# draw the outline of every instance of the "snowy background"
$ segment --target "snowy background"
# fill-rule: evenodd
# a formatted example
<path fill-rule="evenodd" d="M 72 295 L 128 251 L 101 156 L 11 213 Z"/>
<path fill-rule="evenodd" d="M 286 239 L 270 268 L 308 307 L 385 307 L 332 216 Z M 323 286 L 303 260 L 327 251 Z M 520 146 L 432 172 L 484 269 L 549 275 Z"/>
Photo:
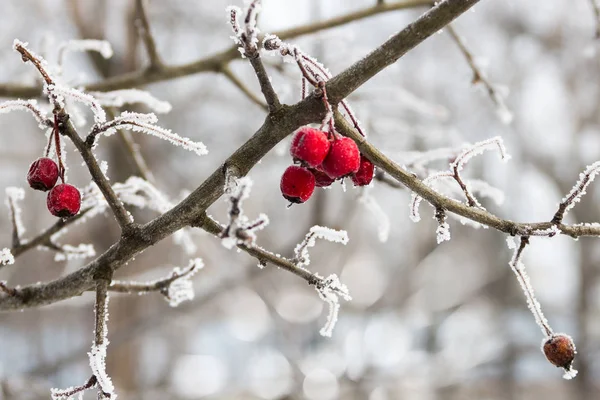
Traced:
<path fill-rule="evenodd" d="M 253 257 L 224 248 L 216 238 L 195 230 L 191 233 L 206 267 L 194 276 L 195 299 L 172 309 L 158 293 L 145 296 L 113 295 L 110 307 L 108 369 L 121 399 L 372 399 L 591 399 L 600 396 L 600 295 L 598 239 L 533 238 L 524 260 L 539 300 L 554 329 L 572 334 L 578 347 L 578 379 L 565 382 L 539 350 L 542 337 L 508 264 L 511 255 L 502 233 L 462 225 L 457 219 L 450 219 L 452 240 L 437 246 L 432 208 L 421 204 L 422 221 L 415 225 L 409 218 L 410 192 L 377 182 L 367 191 L 389 219 L 389 229 L 360 199 L 364 191 L 338 185 L 320 192 L 304 205 L 289 208 L 279 192 L 279 177 L 290 161 L 287 152 L 289 140 L 283 142 L 249 173 L 255 184 L 243 207 L 250 218 L 266 212 L 272 223 L 258 235 L 258 244 L 288 257 L 309 228 L 316 224 L 348 231 L 348 246 L 321 241 L 312 249 L 310 269 L 324 276 L 335 272 L 348 287 L 354 300 L 342 303 L 340 319 L 331 339 L 319 335 L 328 307 L 303 280 L 272 267 L 259 270 Z M 454 25 L 512 113 L 512 124 L 505 124 L 508 110 L 498 109 L 484 90 L 471 84 L 472 71 L 446 31 L 438 33 L 356 91 L 349 99 L 373 142 L 399 163 L 408 163 L 417 152 L 502 136 L 512 159 L 505 165 L 492 152 L 476 159 L 464 171 L 469 177 L 484 179 L 504 192 L 505 202 L 500 206 L 484 198 L 484 206 L 501 217 L 524 222 L 548 221 L 585 166 L 600 159 L 600 55 L 589 1 L 484 0 Z M 136 136 L 160 189 L 175 201 L 197 186 L 261 125 L 265 114 L 222 76 L 207 72 L 149 86 L 150 93 L 174 106 L 170 113 L 160 116 L 160 125 L 207 145 L 210 154 L 200 157 L 150 137 Z M 76 385 L 90 377 L 87 358 L 93 330 L 92 293 L 44 308 L 0 315 L 0 400 L 49 398 L 49 388 Z M 0 82 L 36 83 L 37 73 L 11 49 L 16 37 L 53 60 L 58 43 L 86 34 L 108 39 L 116 55 L 102 65 L 103 73 L 114 75 L 141 68 L 147 59 L 135 35 L 132 1 L 23 0 L 2 3 L 4 19 L 0 31 Z M 153 0 L 147 8 L 160 53 L 168 64 L 182 64 L 217 52 L 232 45 L 224 9 L 231 1 Z M 392 12 L 293 40 L 337 74 L 420 15 L 420 9 Z M 41 154 L 46 141 L 33 120 L 22 112 L 0 116 L 0 187 L 24 186 L 28 165 Z M 370 6 L 375 0 L 265 0 L 259 23 L 263 32 L 277 31 Z M 82 267 L 86 260 L 53 261 L 53 253 L 33 250 L 0 271 L 0 278 L 14 285 L 50 280 Z M 167 274 L 174 265 L 186 266 L 190 257 L 169 238 L 149 249 L 117 273 L 117 278 L 153 279 Z M 93 243 L 98 254 L 118 239 L 118 227 L 109 215 L 71 229 L 60 243 Z M 108 162 L 110 180 L 121 183 L 134 172 L 120 139 L 114 136 L 103 140 L 97 155 Z M 266 61 L 276 90 L 287 104 L 299 100 L 299 73 L 294 66 L 269 57 Z M 34 235 L 55 221 L 46 211 L 44 194 L 27 190 L 23 214 L 27 235 Z M 70 54 L 65 64 L 65 75 L 80 83 L 103 79 L 85 54 Z M 592 186 L 587 196 L 568 217 L 569 222 L 600 221 L 599 186 Z M 78 155 L 68 146 L 69 182 L 84 188 L 90 181 Z M 235 60 L 231 67 L 255 93 L 260 93 L 249 63 Z M 10 246 L 11 232 L 6 212 L 0 216 L 0 248 Z M 227 203 L 220 199 L 208 212 L 222 222 L 227 220 Z M 135 211 L 137 221 L 147 221 L 157 215 L 150 211 Z M 84 23 L 73 23 L 78 13 Z"/>

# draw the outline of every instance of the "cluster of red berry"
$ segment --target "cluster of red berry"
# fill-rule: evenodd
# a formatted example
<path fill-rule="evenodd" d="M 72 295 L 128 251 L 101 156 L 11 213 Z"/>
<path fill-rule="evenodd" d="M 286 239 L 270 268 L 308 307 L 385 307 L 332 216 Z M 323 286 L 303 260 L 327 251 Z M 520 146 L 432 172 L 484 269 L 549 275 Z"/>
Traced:
<path fill-rule="evenodd" d="M 27 174 L 27 180 L 30 187 L 36 190 L 49 191 L 47 198 L 47 207 L 51 214 L 57 217 L 64 218 L 72 217 L 79 212 L 81 204 L 81 194 L 77 188 L 69 184 L 64 183 L 64 177 L 65 169 L 61 159 L 60 146 L 60 141 L 58 129 L 58 123 L 55 119 L 55 126 L 50 136 L 48 146 L 46 150 L 46 157 L 39 158 L 32 163 Z M 47 156 L 54 139 L 58 164 Z M 56 185 L 59 178 L 61 179 L 61 183 Z"/>
<path fill-rule="evenodd" d="M 302 203 L 309 199 L 314 191 L 315 187 L 328 187 L 335 181 L 350 176 L 355 186 L 365 186 L 371 182 L 374 172 L 374 165 L 365 157 L 360 152 L 355 142 L 350 138 L 338 136 L 334 133 L 329 135 L 323 131 L 309 127 L 302 127 L 294 135 L 290 149 L 290 153 L 295 163 L 300 164 L 289 166 L 284 172 L 279 185 L 284 198 L 293 203 Z"/>

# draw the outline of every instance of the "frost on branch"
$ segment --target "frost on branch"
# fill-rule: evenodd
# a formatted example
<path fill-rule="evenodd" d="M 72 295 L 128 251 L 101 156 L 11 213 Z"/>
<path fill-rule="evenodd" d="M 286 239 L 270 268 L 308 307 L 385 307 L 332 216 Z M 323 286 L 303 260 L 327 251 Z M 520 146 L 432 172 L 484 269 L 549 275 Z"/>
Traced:
<path fill-rule="evenodd" d="M 15 259 L 11 252 L 9 248 L 4 248 L 0 250 L 0 265 L 9 265 L 14 264 Z"/>
<path fill-rule="evenodd" d="M 410 217 L 413 222 L 419 222 L 421 219 L 419 209 L 420 204 L 423 199 L 421 196 L 414 192 L 411 195 L 411 201 L 409 205 L 410 209 Z M 422 181 L 423 184 L 433 189 L 432 184 L 436 181 L 443 178 L 453 178 L 453 173 L 446 171 L 435 173 L 429 176 Z"/>
<path fill-rule="evenodd" d="M 333 229 L 321 226 L 315 225 L 308 232 L 302 242 L 297 245 L 294 250 L 294 257 L 292 261 L 299 267 L 309 265 L 310 261 L 308 248 L 314 247 L 317 239 L 324 239 L 333 242 L 341 243 L 341 244 L 346 245 L 349 239 L 346 231 Z"/>
<path fill-rule="evenodd" d="M 553 331 L 549 325 L 541 309 L 541 306 L 536 297 L 528 275 L 522 262 L 523 251 L 529 242 L 529 237 L 521 237 L 519 246 L 515 246 L 513 255 L 509 263 L 509 265 L 513 271 L 526 297 L 528 306 L 543 334 L 547 336 L 552 335 Z"/>
<path fill-rule="evenodd" d="M 359 198 L 359 202 L 365 205 L 366 208 L 372 213 L 378 228 L 378 237 L 381 243 L 386 242 L 389 238 L 390 226 L 391 226 L 390 221 L 387 215 L 383 210 L 375 198 L 368 193 L 368 190 L 364 190 L 362 194 Z"/>
<path fill-rule="evenodd" d="M 478 142 L 467 148 L 460 154 L 456 158 L 454 162 L 450 164 L 451 168 L 461 172 L 464 165 L 470 161 L 474 157 L 481 154 L 487 150 L 498 149 L 500 157 L 502 161 L 507 162 L 510 158 L 507 152 L 502 139 L 500 135 L 486 140 Z"/>
<path fill-rule="evenodd" d="M 267 215 L 260 213 L 257 219 L 250 221 L 244 214 L 242 207 L 243 201 L 249 197 L 253 181 L 248 176 L 235 180 L 235 186 L 233 181 L 225 182 L 230 186 L 225 190 L 229 190 L 231 194 L 229 198 L 230 205 L 228 213 L 229 217 L 229 221 L 227 225 L 223 230 L 220 236 L 222 240 L 221 242 L 224 247 L 231 249 L 237 245 L 243 245 L 250 246 L 254 245 L 256 238 L 256 231 L 261 230 L 268 225 L 269 221 Z"/>
<path fill-rule="evenodd" d="M 340 305 L 339 302 L 339 297 L 349 302 L 351 299 L 348 289 L 345 285 L 341 283 L 337 275 L 333 274 L 322 280 L 322 282 L 315 287 L 318 293 L 320 298 L 328 304 L 329 308 L 326 324 L 321 328 L 320 333 L 322 336 L 331 337 L 338 319 Z"/>
<path fill-rule="evenodd" d="M 242 11 L 239 7 L 233 6 L 226 7 L 227 19 L 230 24 L 234 34 L 231 38 L 239 45 L 238 49 L 242 56 L 242 57 L 251 56 L 257 52 L 259 39 L 258 38 L 260 31 L 257 25 L 257 18 L 262 6 L 260 0 L 252 0 L 244 10 L 245 15 L 242 28 L 239 21 L 239 17 L 242 13 Z"/>
<path fill-rule="evenodd" d="M 598 161 L 587 167 L 584 172 L 579 175 L 579 179 L 575 185 L 567 195 L 562 200 L 559 206 L 559 208 L 552 220 L 553 224 L 560 224 L 566 213 L 575 206 L 575 204 L 581 201 L 581 199 L 586 193 L 588 186 L 592 183 L 596 176 L 600 171 L 600 161 Z"/>
<path fill-rule="evenodd" d="M 166 299 L 172 307 L 177 307 L 181 302 L 192 300 L 194 297 L 193 285 L 191 279 L 204 265 L 202 259 L 198 258 L 190 260 L 189 264 L 186 268 L 175 267 L 171 272 L 169 276 L 148 282 L 124 281 L 112 280 L 110 287 L 112 291 L 124 293 L 136 293 L 142 295 L 157 291 L 164 295 Z"/>
<path fill-rule="evenodd" d="M 169 112 L 173 109 L 169 102 L 160 100 L 147 91 L 136 89 L 125 89 L 106 92 L 89 92 L 102 106 L 121 107 L 126 104 L 143 104 L 155 112 L 160 114 Z"/>
<path fill-rule="evenodd" d="M 101 54 L 103 58 L 108 59 L 113 56 L 113 49 L 109 42 L 104 40 L 84 39 L 82 40 L 69 40 L 60 44 L 58 50 L 58 62 L 59 66 L 63 66 L 64 57 L 67 52 L 79 52 L 92 51 Z"/>
<path fill-rule="evenodd" d="M 92 130 L 91 134 L 94 139 L 99 134 L 110 135 L 115 132 L 115 128 L 122 128 L 137 132 L 145 133 L 159 138 L 168 141 L 175 146 L 179 146 L 187 150 L 192 151 L 199 155 L 204 155 L 208 153 L 206 146 L 200 142 L 195 142 L 186 137 L 182 137 L 168 129 L 160 127 L 153 124 L 158 121 L 156 117 L 153 113 L 148 114 L 144 114 L 132 112 L 123 112 L 122 114 L 111 121 L 99 123 L 97 122 Z"/>
<path fill-rule="evenodd" d="M 114 392 L 114 386 L 111 379 L 106 372 L 106 363 L 105 363 L 107 347 L 109 343 L 107 336 L 107 326 L 109 314 L 108 309 L 109 297 L 108 292 L 104 291 L 104 296 L 97 295 L 97 299 L 104 297 L 104 302 L 101 304 L 96 303 L 96 330 L 100 330 L 95 333 L 95 341 L 88 355 L 90 367 L 97 381 L 97 384 L 101 391 L 103 397 L 107 397 L 111 399 L 116 399 L 116 395 Z"/>
<path fill-rule="evenodd" d="M 441 208 L 437 209 L 434 217 L 438 223 L 438 227 L 436 230 L 437 243 L 439 244 L 445 241 L 450 241 L 451 237 L 449 224 L 447 222 L 447 216 L 445 211 Z"/>
<path fill-rule="evenodd" d="M 45 89 L 49 96 L 56 96 L 58 102 L 64 105 L 64 99 L 67 98 L 83 104 L 89 107 L 92 111 L 94 115 L 94 119 L 97 124 L 106 122 L 106 114 L 100 103 L 92 96 L 79 90 L 72 88 L 56 84 L 49 85 L 46 85 Z"/>
<path fill-rule="evenodd" d="M 33 100 L 12 100 L 6 101 L 0 104 L 0 113 L 7 113 L 18 110 L 27 111 L 31 113 L 37 121 L 38 125 L 41 129 L 45 129 L 49 127 L 49 121 L 45 112 L 37 106 L 37 101 L 32 99 Z"/>
<path fill-rule="evenodd" d="M 137 207 L 141 209 L 148 209 L 162 214 L 172 208 L 174 204 L 168 197 L 149 182 L 139 177 L 133 176 L 122 183 L 116 183 L 112 187 L 119 199 L 125 204 Z M 104 212 L 108 207 L 106 200 L 95 183 L 91 183 L 84 191 L 83 199 L 81 209 L 84 210 L 89 209 L 86 214 L 87 218 L 91 217 Z M 196 252 L 197 248 L 190 234 L 189 229 L 185 228 L 178 231 L 173 234 L 173 239 L 175 243 L 181 246 L 188 255 Z"/>
<path fill-rule="evenodd" d="M 5 203 L 8 209 L 9 219 L 11 221 L 13 228 L 13 241 L 18 242 L 22 236 L 25 230 L 24 226 L 22 222 L 21 215 L 22 211 L 19 202 L 24 199 L 25 193 L 22 188 L 14 187 L 8 187 L 4 190 L 6 191 L 6 196 Z"/>
<path fill-rule="evenodd" d="M 96 255 L 95 247 L 91 244 L 82 243 L 76 246 L 68 245 L 61 245 L 56 248 L 57 251 L 53 260 L 57 262 L 78 259 L 83 259 L 92 257 Z"/>
<path fill-rule="evenodd" d="M 195 295 L 194 296 L 193 284 L 190 279 L 198 270 L 202 269 L 204 265 L 202 259 L 198 258 L 197 259 L 191 260 L 188 266 L 184 269 L 178 267 L 174 268 L 172 275 L 177 277 L 177 279 L 173 280 L 168 287 L 167 293 L 165 295 L 171 307 L 177 307 L 180 303 L 193 300 Z"/>

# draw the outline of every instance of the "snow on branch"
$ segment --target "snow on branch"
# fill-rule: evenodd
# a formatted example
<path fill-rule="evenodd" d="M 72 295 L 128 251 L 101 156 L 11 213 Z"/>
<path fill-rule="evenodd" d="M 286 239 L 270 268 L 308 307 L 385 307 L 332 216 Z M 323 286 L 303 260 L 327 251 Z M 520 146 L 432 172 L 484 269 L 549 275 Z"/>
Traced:
<path fill-rule="evenodd" d="M 114 392 L 115 389 L 111 379 L 106 372 L 106 357 L 107 347 L 109 343 L 107 336 L 108 310 L 109 297 L 107 289 L 108 285 L 105 281 L 97 282 L 95 314 L 96 312 L 96 323 L 95 338 L 93 346 L 88 354 L 90 367 L 97 381 L 97 384 L 101 392 L 100 398 L 105 397 L 105 398 L 116 399 L 117 395 Z"/>
<path fill-rule="evenodd" d="M 316 239 L 322 239 L 343 244 L 344 245 L 348 244 L 349 239 L 346 231 L 333 229 L 316 225 L 311 227 L 302 242 L 297 245 L 294 250 L 294 257 L 292 261 L 298 266 L 305 266 L 310 264 L 309 252 L 308 249 L 316 244 Z"/>
<path fill-rule="evenodd" d="M 38 107 L 36 100 L 11 100 L 0 103 L 0 113 L 8 113 L 12 111 L 21 110 L 30 112 L 33 115 L 41 129 L 45 129 L 52 126 L 52 122 L 48 118 L 45 112 Z"/>
<path fill-rule="evenodd" d="M 129 293 L 146 294 L 151 292 L 158 291 L 163 295 L 172 307 L 176 307 L 181 303 L 185 301 L 190 301 L 194 299 L 194 294 L 193 285 L 191 279 L 198 271 L 204 267 L 203 259 L 197 258 L 190 261 L 186 268 L 175 267 L 171 272 L 170 276 L 149 282 L 121 281 L 113 280 L 109 288 L 112 291 L 124 293 Z"/>
<path fill-rule="evenodd" d="M 147 91 L 136 89 L 125 89 L 106 92 L 89 92 L 102 106 L 121 107 L 126 104 L 143 104 L 153 111 L 161 114 L 170 112 L 172 110 L 172 106 L 169 102 L 160 100 Z"/>
<path fill-rule="evenodd" d="M 168 129 L 160 127 L 153 124 L 158 120 L 154 114 L 144 114 L 132 112 L 123 112 L 121 115 L 110 121 L 97 122 L 86 140 L 87 144 L 94 144 L 96 137 L 100 134 L 109 135 L 115 132 L 115 128 L 122 128 L 137 132 L 145 133 L 167 141 L 176 146 L 180 146 L 186 150 L 192 151 L 199 155 L 204 155 L 208 154 L 208 150 L 204 144 L 200 142 L 194 142 L 186 137 L 182 137 Z"/>
<path fill-rule="evenodd" d="M 315 286 L 315 288 L 320 298 L 328 304 L 329 308 L 326 324 L 321 328 L 320 333 L 322 336 L 331 337 L 338 319 L 340 305 L 339 302 L 339 296 L 346 301 L 350 301 L 352 299 L 346 286 L 340 282 L 339 278 L 335 274 L 331 274 L 327 278 L 323 279 L 321 283 Z"/>
<path fill-rule="evenodd" d="M 553 224 L 560 224 L 562 221 L 566 213 L 576 205 L 586 193 L 588 186 L 592 183 L 596 176 L 600 171 L 600 160 L 591 165 L 587 166 L 584 172 L 579 175 L 579 179 L 575 185 L 567 195 L 562 200 L 557 211 L 552 220 Z"/>
<path fill-rule="evenodd" d="M 260 213 L 257 219 L 250 221 L 244 214 L 242 207 L 243 201 L 249 197 L 253 181 L 248 176 L 235 180 L 236 185 L 228 189 L 231 193 L 229 199 L 230 205 L 228 213 L 229 217 L 229 221 L 227 225 L 220 234 L 222 245 L 230 250 L 237 245 L 253 246 L 256 239 L 256 231 L 261 230 L 268 225 L 269 219 L 266 214 Z M 230 186 L 234 184 L 229 182 Z"/>

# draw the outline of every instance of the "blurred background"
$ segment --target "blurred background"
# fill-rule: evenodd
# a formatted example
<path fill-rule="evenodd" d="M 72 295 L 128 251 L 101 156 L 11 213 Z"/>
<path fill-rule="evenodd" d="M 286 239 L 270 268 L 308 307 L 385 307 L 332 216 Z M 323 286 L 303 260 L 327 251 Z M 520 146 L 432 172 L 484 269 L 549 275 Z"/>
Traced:
<path fill-rule="evenodd" d="M 196 231 L 190 232 L 198 250 L 189 255 L 168 238 L 143 253 L 116 274 L 118 279 L 155 280 L 193 257 L 202 257 L 206 266 L 194 277 L 195 299 L 172 309 L 160 294 L 111 296 L 107 368 L 121 399 L 434 399 L 594 399 L 600 396 L 599 239 L 533 238 L 524 259 L 539 300 L 554 330 L 571 334 L 578 347 L 576 380 L 566 382 L 540 351 L 542 336 L 508 265 L 511 254 L 503 234 L 489 229 L 477 229 L 450 218 L 452 240 L 437 246 L 432 208 L 421 205 L 422 221 L 416 224 L 408 218 L 410 192 L 377 181 L 365 191 L 339 185 L 320 191 L 304 205 L 288 208 L 279 191 L 279 177 L 290 161 L 285 140 L 249 173 L 255 185 L 243 208 L 250 219 L 266 212 L 272 223 L 257 236 L 259 245 L 288 257 L 310 227 L 316 224 L 349 231 L 348 246 L 319 241 L 311 251 L 311 270 L 325 276 L 335 272 L 348 287 L 354 300 L 341 303 L 340 319 L 331 339 L 318 335 L 327 315 L 327 306 L 306 282 L 278 268 L 259 269 L 251 256 L 225 249 L 215 237 Z M 561 198 L 568 192 L 585 166 L 600 159 L 600 67 L 593 12 L 589 1 L 484 0 L 453 25 L 507 107 L 499 107 L 479 85 L 472 85 L 473 72 L 447 30 L 441 31 L 360 88 L 349 99 L 373 142 L 396 161 L 409 165 L 427 149 L 452 148 L 501 134 L 513 159 L 505 165 L 491 152 L 472 161 L 464 172 L 467 177 L 483 179 L 505 193 L 501 206 L 482 197 L 485 208 L 504 218 L 533 222 L 550 220 Z M 60 42 L 77 38 L 104 38 L 111 42 L 116 54 L 109 61 L 74 52 L 65 60 L 64 75 L 75 86 L 143 68 L 148 60 L 135 28 L 135 8 L 132 0 L 25 0 L 4 2 L 0 42 L 0 82 L 34 84 L 38 74 L 11 49 L 16 37 L 53 62 Z M 199 157 L 151 137 L 135 136 L 160 189 L 175 202 L 196 187 L 260 126 L 266 114 L 220 74 L 204 73 L 148 86 L 153 95 L 172 104 L 173 110 L 159 118 L 160 125 L 206 144 L 210 155 Z M 87 356 L 93 332 L 93 294 L 37 309 L 0 314 L 0 400 L 50 399 L 49 388 L 83 384 L 90 376 Z M 224 8 L 233 1 L 152 0 L 147 10 L 160 55 L 168 65 L 190 62 L 232 46 Z M 291 40 L 338 74 L 418 16 L 423 8 L 386 13 L 315 34 Z M 28 114 L 13 113 L 0 116 L 0 188 L 24 186 L 28 165 L 42 154 L 46 139 Z M 265 0 L 259 22 L 263 32 L 273 32 L 372 6 L 376 0 Z M 12 286 L 54 279 L 80 268 L 87 260 L 55 261 L 52 252 L 33 249 L 0 271 L 0 278 Z M 99 255 L 118 239 L 119 229 L 109 214 L 73 227 L 57 241 L 63 244 L 92 243 Z M 118 135 L 101 140 L 97 157 L 108 162 L 111 182 L 120 182 L 136 172 Z M 282 100 L 291 105 L 300 99 L 300 76 L 295 66 L 266 56 L 269 73 Z M 53 224 L 42 193 L 28 190 L 22 207 L 27 239 Z M 586 198 L 568 215 L 568 222 L 599 222 L 600 187 L 592 185 Z M 91 181 L 77 154 L 67 146 L 70 182 L 83 188 Z M 248 63 L 236 59 L 230 67 L 257 94 L 261 93 Z M 11 226 L 5 211 L 0 216 L 0 247 L 11 247 Z M 227 203 L 221 199 L 208 210 L 220 222 L 227 221 Z M 131 209 L 139 223 L 149 221 L 157 214 Z M 427 168 L 443 169 L 445 160 Z M 373 213 L 373 200 L 382 212 Z M 429 171 L 414 169 L 422 177 Z"/>

